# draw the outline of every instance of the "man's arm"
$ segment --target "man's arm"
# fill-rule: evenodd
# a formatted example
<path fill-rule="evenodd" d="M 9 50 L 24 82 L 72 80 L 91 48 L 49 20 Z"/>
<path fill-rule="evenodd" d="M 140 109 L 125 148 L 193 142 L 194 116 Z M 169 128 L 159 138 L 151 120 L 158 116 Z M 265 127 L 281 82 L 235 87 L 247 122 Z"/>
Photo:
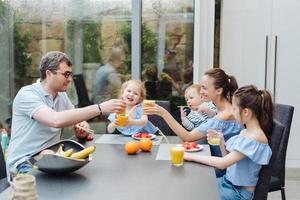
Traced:
<path fill-rule="evenodd" d="M 112 99 L 112 100 L 107 101 L 100 104 L 99 105 L 97 104 L 81 108 L 72 109 L 59 112 L 57 112 L 50 108 L 46 106 L 44 106 L 39 109 L 33 114 L 33 118 L 38 121 L 48 126 L 53 127 L 60 128 L 70 126 L 75 124 L 95 117 L 101 114 L 101 112 L 106 114 L 114 112 L 118 112 L 123 109 L 125 108 L 125 104 L 120 100 L 116 99 Z"/>

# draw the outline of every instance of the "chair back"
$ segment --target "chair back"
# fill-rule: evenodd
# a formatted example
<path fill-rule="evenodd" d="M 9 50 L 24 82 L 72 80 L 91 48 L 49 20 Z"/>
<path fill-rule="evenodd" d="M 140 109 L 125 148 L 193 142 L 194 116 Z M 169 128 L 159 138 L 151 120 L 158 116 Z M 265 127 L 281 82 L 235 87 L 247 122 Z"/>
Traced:
<path fill-rule="evenodd" d="M 83 78 L 83 74 L 74 74 L 73 77 L 73 79 L 75 86 L 78 97 L 78 107 L 84 107 L 92 104 L 89 98 L 86 86 Z"/>
<path fill-rule="evenodd" d="M 149 115 L 148 117 L 149 121 L 150 121 L 156 126 L 166 135 L 175 135 L 173 131 L 170 128 L 166 122 L 160 116 L 154 115 Z M 164 108 L 169 112 L 170 112 L 170 103 L 169 101 L 161 100 L 156 100 L 156 104 L 163 107 Z"/>
<path fill-rule="evenodd" d="M 0 144 L 0 193 L 4 191 L 5 189 L 9 187 L 9 183 L 7 179 L 6 167 L 4 155 Z"/>
<path fill-rule="evenodd" d="M 172 95 L 172 83 L 168 81 L 163 80 L 159 80 L 157 83 L 157 91 L 156 89 L 157 94 L 157 98 L 160 99 L 166 99 L 171 97 Z"/>
<path fill-rule="evenodd" d="M 5 160 L 4 155 L 0 144 L 0 179 L 7 177 L 6 168 Z"/>
<path fill-rule="evenodd" d="M 157 99 L 157 86 L 156 81 L 146 81 L 144 84 L 146 91 L 146 96 L 147 94 L 146 98 L 149 99 Z"/>
<path fill-rule="evenodd" d="M 275 104 L 275 109 L 274 118 L 280 122 L 285 128 L 279 147 L 277 156 L 276 161 L 277 163 L 272 170 L 271 175 L 270 191 L 275 191 L 280 190 L 285 187 L 285 171 L 286 155 L 288 144 L 288 143 L 292 121 L 294 111 L 294 107 L 289 105 L 279 104 Z"/>
<path fill-rule="evenodd" d="M 277 156 L 279 151 L 278 147 L 282 141 L 282 139 L 284 132 L 285 128 L 281 123 L 276 120 L 274 120 L 272 132 L 271 136 L 269 139 L 269 144 L 272 151 L 272 155 L 268 165 L 264 165 L 261 170 L 259 174 L 259 178 L 258 182 L 256 186 L 255 194 L 253 199 L 256 200 L 267 200 L 267 198 L 269 190 L 271 173 L 272 169 L 277 165 Z"/>

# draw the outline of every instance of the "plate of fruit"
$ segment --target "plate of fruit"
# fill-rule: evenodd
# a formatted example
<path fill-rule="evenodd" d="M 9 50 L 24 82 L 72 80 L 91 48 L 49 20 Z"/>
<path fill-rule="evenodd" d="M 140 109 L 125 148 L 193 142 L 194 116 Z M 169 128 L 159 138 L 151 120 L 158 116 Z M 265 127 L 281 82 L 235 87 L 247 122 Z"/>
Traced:
<path fill-rule="evenodd" d="M 147 138 L 152 140 L 156 138 L 156 135 L 154 134 L 143 132 L 134 134 L 131 136 L 133 139 L 140 140 L 144 138 Z"/>
<path fill-rule="evenodd" d="M 183 142 L 183 143 L 179 145 L 182 146 L 183 146 L 185 151 L 188 152 L 194 152 L 201 151 L 203 148 L 203 146 L 199 144 L 192 142 Z"/>

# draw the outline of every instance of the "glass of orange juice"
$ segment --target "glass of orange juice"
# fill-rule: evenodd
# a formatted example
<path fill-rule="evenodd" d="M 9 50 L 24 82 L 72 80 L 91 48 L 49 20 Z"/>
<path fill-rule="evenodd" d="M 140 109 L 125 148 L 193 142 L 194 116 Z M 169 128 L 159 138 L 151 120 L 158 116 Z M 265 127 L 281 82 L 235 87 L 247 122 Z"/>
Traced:
<path fill-rule="evenodd" d="M 170 152 L 171 157 L 171 161 L 174 166 L 181 166 L 183 165 L 184 149 L 182 146 L 174 146 L 176 147 L 171 147 Z"/>
<path fill-rule="evenodd" d="M 149 108 L 154 107 L 155 103 L 155 100 L 144 100 L 143 103 L 144 108 Z"/>
<path fill-rule="evenodd" d="M 220 144 L 220 140 L 221 130 L 216 129 L 218 130 L 209 129 L 208 132 L 209 136 L 208 137 L 208 143 L 211 145 L 218 145 Z"/>
<path fill-rule="evenodd" d="M 119 114 L 124 115 L 126 114 L 126 109 L 123 109 L 118 112 L 117 111 L 118 116 Z"/>
<path fill-rule="evenodd" d="M 126 114 L 117 114 L 116 116 L 117 126 L 124 127 L 125 126 L 127 121 L 128 121 L 128 115 Z"/>

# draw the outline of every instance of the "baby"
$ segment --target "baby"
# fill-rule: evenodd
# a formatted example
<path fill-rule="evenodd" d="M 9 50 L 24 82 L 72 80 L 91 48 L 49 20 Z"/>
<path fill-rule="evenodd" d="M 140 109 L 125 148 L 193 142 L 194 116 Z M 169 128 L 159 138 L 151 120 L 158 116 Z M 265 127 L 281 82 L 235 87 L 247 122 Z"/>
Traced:
<path fill-rule="evenodd" d="M 206 97 L 201 94 L 201 87 L 203 87 L 199 84 L 194 84 L 190 86 L 185 90 L 185 97 L 187 104 L 191 111 L 189 112 L 188 116 L 182 106 L 180 109 L 181 113 L 181 118 L 182 124 L 187 130 L 191 130 L 197 127 L 202 123 L 206 121 L 208 117 L 209 118 L 212 117 L 217 114 L 217 109 L 214 104 L 210 101 L 207 101 Z"/>

